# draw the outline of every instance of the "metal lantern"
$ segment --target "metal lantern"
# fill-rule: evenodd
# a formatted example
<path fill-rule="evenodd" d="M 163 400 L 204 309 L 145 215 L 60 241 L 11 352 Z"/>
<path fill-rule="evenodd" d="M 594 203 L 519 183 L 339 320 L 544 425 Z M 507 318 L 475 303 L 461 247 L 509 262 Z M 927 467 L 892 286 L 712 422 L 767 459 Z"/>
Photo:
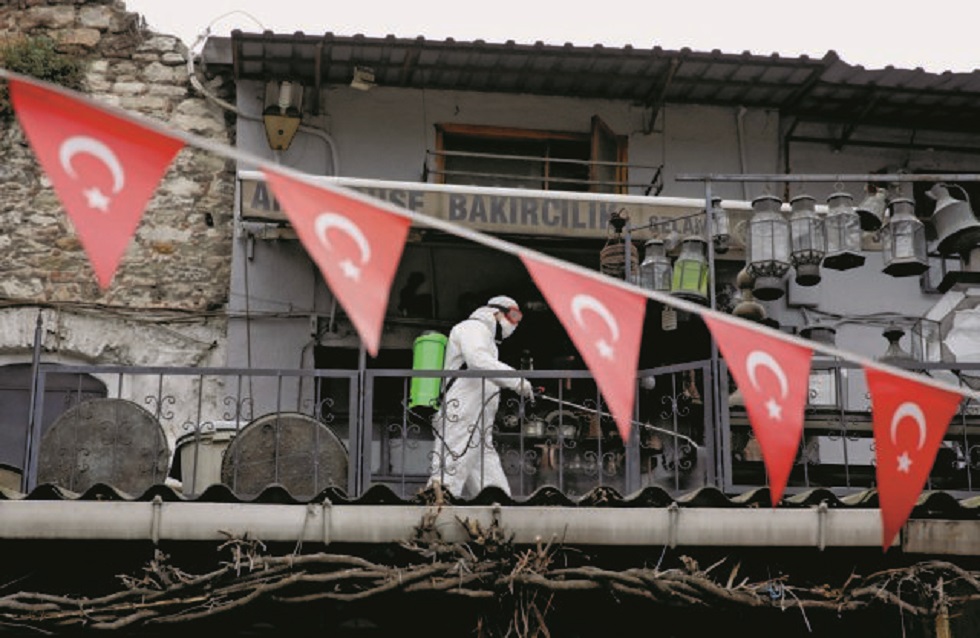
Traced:
<path fill-rule="evenodd" d="M 963 195 L 966 201 L 956 199 L 950 195 L 946 184 L 938 183 L 927 191 L 927 195 L 936 201 L 935 209 L 931 219 L 938 241 L 936 248 L 938 252 L 944 255 L 953 255 L 967 251 L 977 245 L 980 240 L 980 225 L 971 209 L 968 196 L 962 187 L 954 185 Z"/>
<path fill-rule="evenodd" d="M 730 244 L 730 221 L 728 212 L 721 205 L 721 197 L 713 197 L 711 201 L 711 208 L 712 236 L 715 252 L 718 254 L 724 254 L 728 252 Z"/>
<path fill-rule="evenodd" d="M 645 289 L 658 291 L 669 292 L 672 286 L 672 267 L 670 259 L 666 256 L 665 245 L 662 239 L 654 238 L 646 241 L 643 261 L 639 264 L 639 285 Z"/>
<path fill-rule="evenodd" d="M 736 276 L 736 285 L 741 293 L 740 301 L 736 304 L 732 311 L 733 315 L 740 318 L 757 322 L 763 322 L 767 317 L 766 309 L 754 297 L 752 291 L 754 283 L 754 279 L 746 267 L 743 267 Z"/>
<path fill-rule="evenodd" d="M 796 271 L 795 282 L 802 286 L 813 286 L 819 283 L 821 279 L 819 267 L 826 251 L 826 238 L 823 220 L 818 217 L 815 208 L 815 199 L 808 195 L 800 195 L 793 198 L 790 202 L 792 212 L 790 218 L 791 252 L 790 259 Z"/>
<path fill-rule="evenodd" d="M 853 205 L 853 198 L 849 193 L 837 192 L 830 195 L 827 199 L 828 211 L 825 222 L 826 239 L 827 243 L 823 266 L 835 270 L 847 270 L 861 266 L 865 263 L 865 258 L 861 251 L 862 247 L 862 233 L 859 215 Z"/>
<path fill-rule="evenodd" d="M 883 188 L 876 188 L 874 192 L 868 194 L 865 198 L 858 206 L 856 210 L 859 216 L 862 230 L 871 231 L 878 230 L 882 226 L 887 204 L 887 191 Z"/>
<path fill-rule="evenodd" d="M 881 229 L 881 238 L 884 262 L 883 272 L 895 277 L 916 276 L 928 270 L 927 249 L 924 224 L 914 214 L 914 201 L 907 198 L 896 198 L 889 203 L 891 211 L 888 219 Z"/>
<path fill-rule="evenodd" d="M 753 214 L 748 223 L 747 264 L 749 272 L 755 279 L 753 293 L 756 298 L 767 301 L 780 298 L 784 294 L 782 279 L 790 268 L 790 232 L 789 223 L 781 212 L 782 201 L 773 195 L 763 195 L 752 200 Z"/>
<path fill-rule="evenodd" d="M 627 245 L 622 233 L 628 219 L 625 215 L 618 212 L 612 212 L 609 218 L 609 223 L 613 230 L 612 234 L 608 237 L 605 245 L 600 251 L 600 271 L 609 276 L 620 279 L 626 279 L 627 253 L 629 254 L 629 271 L 631 283 L 636 283 L 638 276 L 639 257 L 632 241 Z"/>
<path fill-rule="evenodd" d="M 682 240 L 680 252 L 673 268 L 671 294 L 678 297 L 705 304 L 708 300 L 708 281 L 709 277 L 707 260 L 705 254 L 707 243 L 705 239 L 699 236 L 688 236 Z"/>

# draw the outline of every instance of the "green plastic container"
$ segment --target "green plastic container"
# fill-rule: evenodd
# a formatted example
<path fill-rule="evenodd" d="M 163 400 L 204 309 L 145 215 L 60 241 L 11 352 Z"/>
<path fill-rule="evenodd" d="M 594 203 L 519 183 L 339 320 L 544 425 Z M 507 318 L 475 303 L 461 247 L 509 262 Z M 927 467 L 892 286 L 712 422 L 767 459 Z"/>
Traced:
<path fill-rule="evenodd" d="M 442 370 L 443 368 L 447 337 L 439 332 L 429 331 L 416 338 L 413 345 L 413 370 Z M 443 379 L 437 377 L 417 378 L 412 376 L 410 384 L 410 395 L 409 408 L 424 407 L 438 409 L 440 391 Z"/>

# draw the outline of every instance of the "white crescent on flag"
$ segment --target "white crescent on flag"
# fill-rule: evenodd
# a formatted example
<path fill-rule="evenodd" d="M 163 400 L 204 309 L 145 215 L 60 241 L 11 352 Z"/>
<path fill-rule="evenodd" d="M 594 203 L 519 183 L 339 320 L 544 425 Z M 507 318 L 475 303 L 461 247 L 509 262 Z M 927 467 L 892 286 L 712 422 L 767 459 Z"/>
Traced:
<path fill-rule="evenodd" d="M 105 165 L 113 177 L 113 194 L 119 193 L 125 187 L 125 172 L 115 153 L 106 145 L 94 138 L 87 136 L 74 136 L 64 140 L 59 149 L 59 160 L 62 167 L 67 174 L 74 179 L 78 179 L 78 176 L 72 165 L 72 160 L 78 153 L 84 153 L 93 156 Z"/>
<path fill-rule="evenodd" d="M 917 449 L 921 450 L 924 446 L 927 438 L 926 419 L 924 414 L 920 406 L 913 402 L 904 402 L 896 409 L 891 420 L 890 427 L 890 436 L 892 443 L 897 443 L 896 436 L 899 423 L 906 417 L 912 418 L 918 426 L 919 430 L 919 440 Z"/>
<path fill-rule="evenodd" d="M 321 244 L 333 253 L 333 247 L 327 234 L 330 229 L 335 228 L 347 235 L 356 243 L 360 251 L 360 264 L 363 266 L 371 260 L 371 248 L 369 242 L 359 227 L 346 216 L 331 212 L 322 212 L 317 217 L 314 223 L 315 233 Z M 360 281 L 361 269 L 348 258 L 344 258 L 338 264 L 345 277 L 355 281 Z"/>
<path fill-rule="evenodd" d="M 619 326 L 612 314 L 605 305 L 593 296 L 581 293 L 572 298 L 571 309 L 574 317 L 579 326 L 585 327 L 582 314 L 584 310 L 588 309 L 598 315 L 609 328 L 612 343 L 619 341 Z M 613 359 L 615 354 L 611 344 L 603 338 L 599 338 L 595 344 L 597 349 L 602 357 L 608 359 Z"/>
<path fill-rule="evenodd" d="M 783 369 L 780 365 L 769 353 L 759 350 L 753 350 L 746 358 L 746 369 L 752 386 L 757 390 L 759 389 L 758 381 L 756 375 L 757 368 L 760 366 L 767 368 L 777 377 L 780 387 L 780 394 L 781 398 L 786 398 L 788 391 L 788 380 Z"/>
<path fill-rule="evenodd" d="M 352 238 L 359 248 L 361 255 L 361 264 L 365 264 L 371 259 L 371 251 L 370 244 L 365 236 L 358 226 L 347 217 L 333 212 L 323 212 L 318 215 L 314 223 L 315 230 L 319 240 L 328 250 L 333 251 L 333 247 L 326 232 L 332 228 L 337 228 Z"/>

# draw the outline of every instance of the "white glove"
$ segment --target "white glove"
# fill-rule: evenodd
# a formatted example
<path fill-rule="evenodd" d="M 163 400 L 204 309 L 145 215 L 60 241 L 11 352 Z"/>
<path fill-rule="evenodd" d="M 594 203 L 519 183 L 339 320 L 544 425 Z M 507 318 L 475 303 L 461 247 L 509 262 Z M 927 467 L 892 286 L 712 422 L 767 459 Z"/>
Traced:
<path fill-rule="evenodd" d="M 521 379 L 518 389 L 518 393 L 519 395 L 529 399 L 534 399 L 534 389 L 532 385 L 529 381 L 525 379 Z"/>

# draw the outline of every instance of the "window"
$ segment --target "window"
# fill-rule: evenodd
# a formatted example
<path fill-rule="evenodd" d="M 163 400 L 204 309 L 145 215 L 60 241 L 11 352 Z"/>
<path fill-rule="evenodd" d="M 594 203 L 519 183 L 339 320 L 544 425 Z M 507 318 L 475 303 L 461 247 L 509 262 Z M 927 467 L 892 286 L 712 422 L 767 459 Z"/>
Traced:
<path fill-rule="evenodd" d="M 434 164 L 430 169 L 438 183 L 547 190 L 612 193 L 625 193 L 627 177 L 625 136 L 618 136 L 596 116 L 592 118 L 591 133 L 562 132 L 452 124 L 437 124 L 437 147 Z"/>

